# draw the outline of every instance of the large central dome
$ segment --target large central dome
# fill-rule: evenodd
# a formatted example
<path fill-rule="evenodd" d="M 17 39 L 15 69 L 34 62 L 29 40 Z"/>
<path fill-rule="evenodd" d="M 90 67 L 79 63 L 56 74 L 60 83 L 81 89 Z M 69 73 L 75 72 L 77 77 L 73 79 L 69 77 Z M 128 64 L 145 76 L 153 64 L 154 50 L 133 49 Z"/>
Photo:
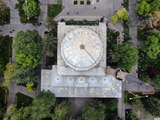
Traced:
<path fill-rule="evenodd" d="M 77 28 L 71 31 L 72 32 L 67 33 L 63 40 L 61 44 L 61 53 L 62 57 L 67 65 L 76 70 L 87 70 L 91 68 L 92 68 L 98 64 L 102 56 L 103 50 L 103 45 L 101 40 L 98 35 L 93 31 L 89 29 L 85 28 Z"/>

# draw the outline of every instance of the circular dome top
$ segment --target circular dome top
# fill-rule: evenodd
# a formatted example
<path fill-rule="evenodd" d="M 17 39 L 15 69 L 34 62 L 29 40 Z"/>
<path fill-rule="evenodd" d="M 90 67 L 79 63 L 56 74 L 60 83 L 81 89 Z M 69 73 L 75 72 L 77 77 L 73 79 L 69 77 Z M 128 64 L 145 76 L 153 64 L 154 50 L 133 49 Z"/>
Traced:
<path fill-rule="evenodd" d="M 103 50 L 103 45 L 101 40 L 98 35 L 93 31 L 89 29 L 85 28 L 77 28 L 72 31 L 68 33 L 67 33 L 62 42 L 61 47 L 61 51 L 62 57 L 67 65 L 76 70 L 87 70 L 97 65 L 100 60 L 102 56 Z"/>

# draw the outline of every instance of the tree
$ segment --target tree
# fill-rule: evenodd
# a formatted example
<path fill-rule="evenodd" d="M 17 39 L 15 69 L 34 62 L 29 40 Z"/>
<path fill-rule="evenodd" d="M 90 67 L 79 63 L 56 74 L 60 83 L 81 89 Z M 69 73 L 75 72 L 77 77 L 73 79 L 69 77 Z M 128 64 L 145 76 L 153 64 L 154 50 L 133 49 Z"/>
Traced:
<path fill-rule="evenodd" d="M 9 85 L 10 83 L 15 81 L 16 83 L 21 84 L 29 83 L 34 82 L 37 80 L 37 75 L 36 77 L 35 73 L 34 69 L 33 69 L 29 67 L 24 67 L 26 68 L 19 66 L 21 65 L 15 64 L 17 63 L 11 64 L 13 63 L 8 63 L 7 66 L 7 68 L 4 74 L 5 82 L 6 85 Z"/>
<path fill-rule="evenodd" d="M 3 24 L 9 23 L 10 16 L 10 12 L 9 7 L 7 7 L 5 3 L 1 0 L 0 1 L 0 19 L 1 17 L 0 21 L 0 25 L 5 25 Z"/>
<path fill-rule="evenodd" d="M 160 9 L 160 0 L 153 0 L 151 3 L 151 7 L 152 11 L 159 11 Z"/>
<path fill-rule="evenodd" d="M 16 80 L 13 79 L 13 77 L 19 67 L 18 64 L 13 64 L 9 62 L 6 66 L 6 69 L 4 73 L 5 85 L 8 86 L 9 86 L 10 83 Z"/>
<path fill-rule="evenodd" d="M 160 32 L 158 32 L 154 35 L 151 35 L 147 36 L 147 39 L 145 43 L 142 47 L 142 51 L 146 53 L 149 58 L 153 59 L 157 59 L 158 55 L 159 57 L 160 51 Z"/>
<path fill-rule="evenodd" d="M 119 9 L 116 13 L 117 14 L 110 17 L 111 21 L 115 23 L 122 20 L 128 20 L 129 16 L 129 15 L 126 9 L 124 8 Z"/>
<path fill-rule="evenodd" d="M 16 34 L 16 35 L 13 39 L 13 47 L 15 52 L 16 60 L 16 61 L 24 67 L 30 67 L 34 68 L 41 63 L 41 60 L 43 52 L 43 47 L 42 40 L 40 36 L 36 30 L 30 31 L 31 30 L 27 30 L 26 32 L 21 31 Z"/>
<path fill-rule="evenodd" d="M 137 49 L 132 46 L 132 45 L 128 43 L 123 43 L 125 44 L 116 44 L 113 46 L 114 50 L 114 53 L 117 57 L 118 61 L 118 65 L 123 68 L 129 71 L 131 71 L 133 66 L 137 63 L 138 57 L 138 53 Z"/>
<path fill-rule="evenodd" d="M 64 120 L 66 117 L 70 109 L 69 106 L 68 102 L 65 101 L 61 103 L 55 107 L 54 111 L 54 115 L 52 117 L 53 120 Z"/>
<path fill-rule="evenodd" d="M 16 105 L 9 106 L 9 108 L 7 110 L 5 120 L 42 120 L 52 116 L 52 113 L 51 113 L 54 107 L 55 101 L 56 100 L 54 94 L 49 91 L 42 91 L 38 94 L 39 95 L 35 97 L 31 105 L 24 107 L 22 107 L 19 109 L 16 108 Z"/>
<path fill-rule="evenodd" d="M 117 23 L 118 21 L 118 16 L 117 15 L 113 15 L 112 17 L 111 15 L 111 20 L 113 23 Z"/>
<path fill-rule="evenodd" d="M 136 7 L 136 11 L 138 15 L 144 17 L 148 17 L 151 11 L 151 7 L 149 3 L 148 4 L 146 0 L 140 0 L 140 4 L 139 2 Z"/>
<path fill-rule="evenodd" d="M 49 117 L 53 116 L 51 114 L 51 110 L 52 110 L 55 104 L 55 99 L 56 101 L 54 94 L 49 91 L 41 91 L 36 97 L 33 101 L 31 108 L 32 113 L 31 118 L 33 120 L 39 120 Z"/>
<path fill-rule="evenodd" d="M 88 120 L 105 120 L 105 108 L 106 108 L 104 104 L 102 102 L 98 101 L 93 101 L 92 103 L 88 103 L 84 106 L 83 111 L 83 116 L 82 114 L 83 118 L 83 119 Z"/>
<path fill-rule="evenodd" d="M 116 14 L 120 20 L 127 20 L 129 17 L 129 15 L 126 9 L 124 8 L 120 9 L 119 9 Z"/>
<path fill-rule="evenodd" d="M 147 111 L 154 116 L 159 117 L 160 117 L 160 99 L 156 97 L 150 96 L 152 97 L 149 97 L 145 99 L 143 99 L 143 104 L 146 111 Z"/>
<path fill-rule="evenodd" d="M 49 34 L 45 35 L 45 36 L 43 40 L 44 49 L 46 56 L 51 57 L 55 56 L 54 55 L 54 49 L 58 48 L 57 47 L 57 38 L 52 35 L 54 34 Z"/>
<path fill-rule="evenodd" d="M 24 5 L 23 3 L 22 7 L 24 11 L 24 13 L 27 17 L 27 19 L 31 19 L 30 18 L 39 16 L 40 12 L 40 8 L 36 0 L 25 0 Z"/>

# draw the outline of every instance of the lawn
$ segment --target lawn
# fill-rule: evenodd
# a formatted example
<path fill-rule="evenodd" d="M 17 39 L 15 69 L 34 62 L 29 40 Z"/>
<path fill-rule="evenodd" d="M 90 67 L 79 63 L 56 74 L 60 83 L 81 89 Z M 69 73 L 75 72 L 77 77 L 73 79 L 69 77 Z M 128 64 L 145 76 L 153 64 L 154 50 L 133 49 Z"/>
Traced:
<path fill-rule="evenodd" d="M 58 4 L 48 4 L 48 17 L 53 18 L 57 16 L 62 10 L 62 5 Z"/>
<path fill-rule="evenodd" d="M 5 65 L 9 62 L 9 60 L 11 57 L 11 50 L 12 52 L 11 46 L 12 42 L 12 38 L 8 36 L 0 36 L 0 76 L 4 76 L 3 75 L 5 69 Z"/>
<path fill-rule="evenodd" d="M 19 108 L 29 106 L 32 102 L 33 98 L 32 98 L 21 93 L 17 93 L 16 96 L 17 100 L 16 98 L 17 108 L 18 110 Z"/>

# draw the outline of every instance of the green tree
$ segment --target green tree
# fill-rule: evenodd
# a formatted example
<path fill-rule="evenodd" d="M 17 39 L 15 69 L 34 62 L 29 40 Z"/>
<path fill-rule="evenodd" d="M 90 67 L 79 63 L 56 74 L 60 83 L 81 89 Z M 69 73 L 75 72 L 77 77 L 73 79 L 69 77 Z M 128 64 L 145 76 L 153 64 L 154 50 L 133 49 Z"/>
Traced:
<path fill-rule="evenodd" d="M 157 59 L 158 55 L 159 57 L 160 51 L 160 32 L 156 33 L 155 35 L 151 35 L 147 36 L 147 39 L 145 43 L 142 47 L 142 51 L 144 51 L 147 55 L 149 58 L 153 59 Z"/>
<path fill-rule="evenodd" d="M 110 18 L 113 23 L 117 23 L 118 21 L 118 16 L 116 15 L 112 15 L 114 16 L 110 16 L 112 17 Z"/>
<path fill-rule="evenodd" d="M 152 11 L 159 11 L 160 9 L 160 0 L 153 0 L 151 3 L 151 7 Z"/>
<path fill-rule="evenodd" d="M 116 14 L 120 20 L 127 20 L 129 17 L 129 15 L 126 9 L 124 8 L 120 9 L 119 9 Z"/>
<path fill-rule="evenodd" d="M 129 71 L 131 71 L 133 66 L 137 63 L 138 57 L 138 53 L 137 49 L 132 46 L 132 45 L 128 43 L 123 43 L 125 44 L 116 44 L 113 46 L 114 50 L 114 53 L 117 57 L 118 61 L 118 65 L 123 68 Z"/>
<path fill-rule="evenodd" d="M 13 115 L 16 110 L 17 112 L 16 105 L 14 104 L 10 104 L 7 109 L 6 112 L 5 117 L 6 119 Z"/>
<path fill-rule="evenodd" d="M 54 49 L 57 49 L 57 38 L 53 36 L 55 35 L 52 34 L 49 34 L 45 35 L 45 36 L 43 40 L 44 49 L 46 56 L 51 57 L 52 57 L 56 54 L 54 54 Z"/>
<path fill-rule="evenodd" d="M 30 31 L 31 30 L 27 30 L 26 32 L 21 31 L 17 33 L 18 34 L 14 37 L 13 42 L 13 47 L 15 52 L 16 60 L 16 61 L 24 67 L 30 67 L 34 68 L 41 63 L 41 60 L 43 52 L 43 45 L 42 40 L 40 36 L 36 30 Z"/>
<path fill-rule="evenodd" d="M 147 111 L 154 116 L 159 117 L 160 117 L 160 99 L 156 97 L 150 96 L 152 97 L 149 97 L 145 99 L 143 99 L 143 103 L 144 107 L 146 110 Z"/>
<path fill-rule="evenodd" d="M 9 7 L 7 7 L 5 3 L 1 0 L 0 1 L 0 19 L 1 17 L 0 21 L 0 25 L 5 25 L 3 24 L 9 23 L 10 17 L 10 12 Z"/>
<path fill-rule="evenodd" d="M 19 68 L 18 64 L 13 64 L 9 62 L 6 66 L 6 69 L 4 73 L 5 85 L 8 86 L 9 86 L 10 83 L 16 80 L 13 79 L 13 77 L 16 72 L 18 68 L 19 70 Z"/>
<path fill-rule="evenodd" d="M 98 101 L 94 101 L 90 103 L 87 103 L 83 109 L 83 119 L 88 120 L 105 120 L 105 116 L 106 112 L 105 114 L 105 108 L 106 108 L 104 104 L 102 102 Z"/>
<path fill-rule="evenodd" d="M 64 120 L 67 116 L 68 113 L 70 109 L 68 102 L 65 101 L 61 103 L 55 107 L 54 111 L 54 115 L 52 117 L 53 120 Z"/>
<path fill-rule="evenodd" d="M 129 15 L 126 9 L 124 8 L 119 9 L 116 13 L 117 14 L 110 17 L 110 18 L 113 23 L 115 23 L 122 20 L 128 20 L 129 16 Z"/>
<path fill-rule="evenodd" d="M 40 12 L 40 8 L 36 0 L 25 0 L 24 5 L 23 3 L 22 7 L 24 11 L 24 13 L 27 17 L 27 19 L 31 19 L 30 18 L 39 16 Z"/>
<path fill-rule="evenodd" d="M 37 79 L 37 75 L 36 77 L 35 73 L 34 69 L 33 69 L 29 67 L 24 67 L 26 68 L 19 66 L 21 65 L 15 64 L 17 63 L 11 64 L 13 63 L 8 63 L 7 66 L 7 68 L 4 74 L 5 82 L 5 83 L 7 86 L 12 82 L 16 81 L 16 83 L 21 84 L 29 83 L 31 82 L 35 82 Z"/>
<path fill-rule="evenodd" d="M 148 4 L 146 0 L 140 0 L 140 4 L 139 2 L 136 7 L 136 11 L 138 15 L 144 17 L 148 17 L 151 11 L 151 7 L 149 3 Z"/>
<path fill-rule="evenodd" d="M 43 92 L 45 91 L 41 91 L 39 94 L 33 101 L 31 108 L 32 113 L 31 118 L 33 120 L 39 120 L 49 117 L 51 117 L 51 111 L 53 108 L 55 104 L 55 99 L 56 101 L 54 94 L 49 91 Z"/>
<path fill-rule="evenodd" d="M 27 83 L 26 86 L 26 91 L 28 92 L 32 92 L 33 90 L 34 83 Z"/>

